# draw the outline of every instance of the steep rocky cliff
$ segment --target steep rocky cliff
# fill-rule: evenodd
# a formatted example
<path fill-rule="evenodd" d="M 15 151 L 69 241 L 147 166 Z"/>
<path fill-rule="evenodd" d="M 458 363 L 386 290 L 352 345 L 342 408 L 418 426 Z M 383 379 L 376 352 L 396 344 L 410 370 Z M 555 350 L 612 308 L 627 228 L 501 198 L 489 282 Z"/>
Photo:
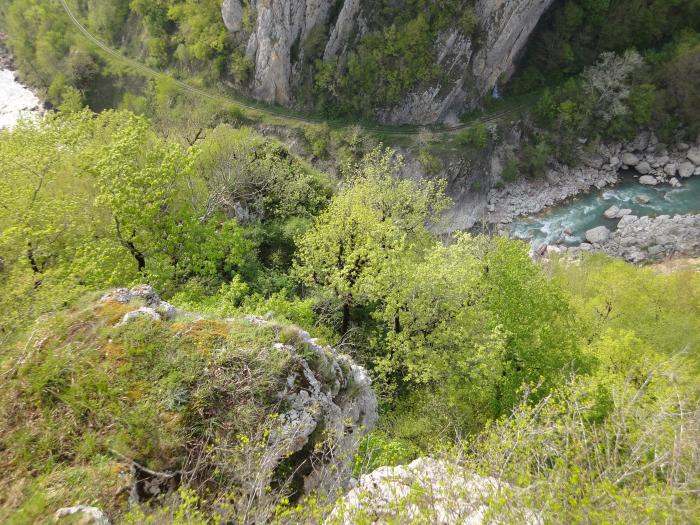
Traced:
<path fill-rule="evenodd" d="M 255 66 L 250 88 L 253 95 L 261 100 L 287 105 L 294 105 L 302 88 L 305 45 L 310 39 L 319 40 L 323 48 L 322 59 L 345 61 L 360 39 L 369 29 L 369 22 L 378 14 L 372 12 L 376 4 L 357 0 L 249 0 L 223 0 L 222 15 L 228 29 L 247 40 L 246 53 Z M 453 27 L 441 30 L 434 42 L 434 57 L 442 72 L 438 80 L 416 87 L 404 96 L 399 104 L 388 108 L 374 108 L 378 119 L 392 123 L 430 123 L 454 119 L 461 111 L 473 107 L 500 82 L 507 80 L 513 71 L 514 64 L 539 20 L 554 0 L 476 0 L 474 7 L 478 20 L 478 28 L 472 36 L 463 34 L 455 21 Z M 250 10 L 255 21 L 253 29 L 247 34 L 243 22 L 246 10 Z"/>

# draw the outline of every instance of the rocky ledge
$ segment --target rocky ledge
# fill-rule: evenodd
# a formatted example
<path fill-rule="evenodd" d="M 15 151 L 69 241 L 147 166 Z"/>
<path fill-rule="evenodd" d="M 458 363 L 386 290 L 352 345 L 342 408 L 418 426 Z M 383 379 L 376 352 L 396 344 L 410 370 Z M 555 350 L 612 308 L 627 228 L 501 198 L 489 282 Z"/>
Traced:
<path fill-rule="evenodd" d="M 574 255 L 583 252 L 600 252 L 635 263 L 659 262 L 672 257 L 700 257 L 700 215 L 685 215 L 649 217 L 639 217 L 632 215 L 625 215 L 620 220 L 616 230 L 611 232 L 604 225 L 585 232 L 587 242 L 575 247 L 556 245 L 546 246 L 539 255 L 561 254 L 565 253 Z"/>

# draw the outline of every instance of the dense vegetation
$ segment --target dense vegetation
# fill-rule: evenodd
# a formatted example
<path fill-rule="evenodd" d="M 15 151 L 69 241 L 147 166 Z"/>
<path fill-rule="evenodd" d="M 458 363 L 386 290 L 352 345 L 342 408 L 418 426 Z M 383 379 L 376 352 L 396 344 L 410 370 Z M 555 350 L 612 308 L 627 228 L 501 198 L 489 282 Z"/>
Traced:
<path fill-rule="evenodd" d="M 8 418 L 0 432 L 3 460 L 23 488 L 0 503 L 10 522 L 27 523 L 51 510 L 39 495 L 53 482 L 59 494 L 70 494 L 71 471 L 84 480 L 98 475 L 112 449 L 148 461 L 167 456 L 157 452 L 173 439 L 152 431 L 154 403 L 176 374 L 196 374 L 200 363 L 184 348 L 152 355 L 153 348 L 168 348 L 168 328 L 152 324 L 114 331 L 103 323 L 117 315 L 79 309 L 65 315 L 66 305 L 79 305 L 84 293 L 149 281 L 179 307 L 213 316 L 265 313 L 305 327 L 328 342 L 340 343 L 371 371 L 382 406 L 382 420 L 358 459 L 358 471 L 399 462 L 483 432 L 490 421 L 500 421 L 492 431 L 511 440 L 512 425 L 573 432 L 569 404 L 575 402 L 591 433 L 624 425 L 630 440 L 646 419 L 659 417 L 659 432 L 670 439 L 695 427 L 684 419 L 660 418 L 668 409 L 664 374 L 657 380 L 664 393 L 648 393 L 645 378 L 673 369 L 673 392 L 686 413 L 696 415 L 700 292 L 697 272 L 663 275 L 598 258 L 543 267 L 529 259 L 525 245 L 504 239 L 462 235 L 446 241 L 429 232 L 448 202 L 439 183 L 402 181 L 394 176 L 402 160 L 391 151 L 378 148 L 357 162 L 350 162 L 335 195 L 330 180 L 290 154 L 282 145 L 222 123 L 190 147 L 155 134 L 147 120 L 127 112 L 65 112 L 1 133 L 0 158 L 6 169 L 0 187 L 2 338 L 2 374 L 16 386 L 3 390 L 3 410 L 35 415 L 31 433 L 25 419 Z M 498 444 L 482 434 L 479 470 L 507 461 L 502 475 L 524 487 L 536 479 L 553 489 L 546 512 L 582 513 L 593 494 L 607 498 L 603 516 L 631 513 L 638 503 L 622 494 L 654 494 L 645 513 L 686 513 L 698 509 L 682 493 L 698 481 L 692 455 L 682 461 L 683 477 L 662 483 L 668 465 L 645 455 L 632 458 L 646 474 L 625 477 L 602 495 L 597 472 L 579 462 L 580 454 L 608 454 L 611 443 L 592 445 L 546 432 L 537 439 L 565 440 L 567 462 L 551 465 L 545 457 L 517 463 L 500 455 Z M 144 392 L 139 405 L 113 405 L 129 388 L 120 382 L 104 383 L 113 365 L 95 339 L 95 326 L 100 337 L 129 356 L 129 375 L 156 389 Z M 64 426 L 59 444 L 51 440 L 58 413 L 64 421 L 83 421 L 88 409 L 93 434 L 88 436 Z M 644 391 L 644 415 L 625 411 L 619 393 L 632 384 Z M 210 345 L 224 327 L 214 326 L 179 344 Z M 23 356 L 38 332 L 55 334 L 34 349 L 29 360 Z M 541 441 L 518 441 L 518 454 L 534 454 Z M 116 410 L 124 411 L 123 427 L 104 426 Z M 209 509 L 201 493 L 195 508 Z M 100 500 L 103 489 L 96 485 L 91 497 Z M 83 339 L 78 326 L 92 326 Z M 573 487 L 572 469 L 582 470 Z M 521 405 L 513 419 L 500 420 Z M 60 342 L 68 330 L 70 342 Z"/>
<path fill-rule="evenodd" d="M 403 158 L 353 128 L 343 136 L 323 125 L 306 127 L 302 134 L 314 159 L 328 158 L 332 141 L 338 174 L 326 174 L 291 152 L 290 148 L 253 130 L 240 111 L 184 96 L 171 80 L 144 81 L 101 59 L 74 34 L 56 0 L 11 0 L 0 7 L 3 26 L 23 74 L 43 87 L 58 111 L 0 132 L 0 460 L 0 521 L 17 525 L 44 522 L 58 506 L 93 502 L 125 523 L 254 523 L 241 506 L 260 506 L 266 521 L 319 522 L 329 511 L 321 496 L 298 501 L 295 489 L 270 482 L 273 472 L 250 493 L 242 490 L 274 425 L 275 394 L 295 362 L 275 351 L 275 343 L 295 343 L 296 324 L 324 342 L 343 349 L 370 371 L 380 403 L 380 422 L 354 457 L 355 475 L 431 453 L 465 471 L 502 479 L 510 484 L 490 496 L 490 519 L 517 524 L 532 510 L 549 523 L 689 523 L 700 513 L 700 404 L 700 273 L 690 270 L 667 273 L 594 256 L 534 263 L 523 243 L 481 234 L 436 235 L 449 202 L 443 182 L 399 179 Z M 542 24 L 510 90 L 519 93 L 541 90 L 526 127 L 529 142 L 506 164 L 502 179 L 540 175 L 552 153 L 566 161 L 580 139 L 621 139 L 650 124 L 664 137 L 698 131 L 700 70 L 699 1 L 571 0 L 558 3 Z M 451 23 L 479 38 L 472 1 L 372 0 L 377 17 L 344 64 L 320 62 L 321 27 L 304 47 L 314 104 L 330 115 L 366 116 L 372 107 L 392 104 L 419 82 L 437 79 L 433 45 L 436 35 Z M 92 30 L 145 62 L 199 83 L 246 80 L 250 65 L 221 21 L 219 0 L 89 0 L 74 3 Z M 116 458 L 135 460 L 152 469 L 169 469 L 198 447 L 206 451 L 196 473 L 171 498 L 128 510 Z M 115 301 L 93 306 L 105 289 L 147 283 L 191 317 L 114 326 L 126 309 Z M 480 124 L 455 136 L 458 147 L 484 150 L 498 138 L 498 128 Z M 438 173 L 443 163 L 429 149 L 438 139 L 425 132 L 418 137 L 418 160 L 428 174 Z M 239 322 L 246 313 L 275 319 L 267 329 Z M 234 386 L 220 382 L 233 374 L 244 378 Z M 245 25 L 252 27 L 250 6 L 245 3 Z"/>
<path fill-rule="evenodd" d="M 535 109 L 536 123 L 546 131 L 538 140 L 547 143 L 562 160 L 570 160 L 576 141 L 580 137 L 620 140 L 629 138 L 643 126 L 652 126 L 664 140 L 669 141 L 680 127 L 691 139 L 697 132 L 700 119 L 697 86 L 700 81 L 700 4 L 696 1 L 588 1 L 568 0 L 558 4 L 540 24 L 521 67 L 510 87 L 512 92 L 520 93 L 544 90 Z"/>
<path fill-rule="evenodd" d="M 476 30 L 478 21 L 474 12 L 472 0 L 412 0 L 408 2 L 398 2 L 394 0 L 373 0 L 367 7 L 378 16 L 372 18 L 370 31 L 361 37 L 355 49 L 344 63 L 330 60 L 315 60 L 314 73 L 316 102 L 324 112 L 332 116 L 362 115 L 371 118 L 375 108 L 386 107 L 399 103 L 403 95 L 422 82 L 435 81 L 446 74 L 436 62 L 435 41 L 440 32 L 455 25 L 455 21 L 459 21 L 458 28 L 469 36 Z"/>

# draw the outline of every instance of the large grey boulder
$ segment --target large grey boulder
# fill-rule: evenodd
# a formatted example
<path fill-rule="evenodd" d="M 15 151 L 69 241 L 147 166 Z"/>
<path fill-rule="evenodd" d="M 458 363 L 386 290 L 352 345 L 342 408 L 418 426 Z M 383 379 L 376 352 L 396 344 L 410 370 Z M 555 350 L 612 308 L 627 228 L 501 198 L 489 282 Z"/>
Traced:
<path fill-rule="evenodd" d="M 658 184 L 658 180 L 654 177 L 650 175 L 644 175 L 639 178 L 639 180 L 640 184 L 645 185 L 655 186 Z"/>
<path fill-rule="evenodd" d="M 664 168 L 664 173 L 670 177 L 674 177 L 676 174 L 678 170 L 678 165 L 675 163 L 670 163 L 665 165 Z"/>
<path fill-rule="evenodd" d="M 650 173 L 651 171 L 651 167 L 648 161 L 643 161 L 638 163 L 635 167 L 636 171 L 640 174 L 642 175 L 646 175 Z"/>
<path fill-rule="evenodd" d="M 681 178 L 688 178 L 694 175 L 695 170 L 695 166 L 690 162 L 685 162 L 679 165 L 678 173 Z"/>
<path fill-rule="evenodd" d="M 695 147 L 697 148 L 692 148 L 688 150 L 687 155 L 687 159 L 695 165 L 700 167 L 700 148 Z"/>
<path fill-rule="evenodd" d="M 632 153 L 627 152 L 622 155 L 622 163 L 629 166 L 635 166 L 639 164 L 640 160 L 636 155 Z"/>
<path fill-rule="evenodd" d="M 608 240 L 610 234 L 610 230 L 604 226 L 600 226 L 589 230 L 585 233 L 585 237 L 588 242 L 592 244 L 601 244 Z"/>
<path fill-rule="evenodd" d="M 612 206 L 604 212 L 604 217 L 611 219 L 618 219 L 624 216 L 631 214 L 632 210 L 630 209 L 622 209 L 617 206 Z"/>

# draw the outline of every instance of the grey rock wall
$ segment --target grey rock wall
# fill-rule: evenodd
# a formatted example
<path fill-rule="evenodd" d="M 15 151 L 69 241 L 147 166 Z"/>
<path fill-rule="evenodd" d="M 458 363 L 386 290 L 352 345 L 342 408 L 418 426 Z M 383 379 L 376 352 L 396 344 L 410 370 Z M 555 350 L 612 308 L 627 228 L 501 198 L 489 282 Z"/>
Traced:
<path fill-rule="evenodd" d="M 437 82 L 419 86 L 394 107 L 376 109 L 378 119 L 387 123 L 429 123 L 454 121 L 465 108 L 473 108 L 500 82 L 504 82 L 512 75 L 516 61 L 523 51 L 529 37 L 542 16 L 555 0 L 477 0 L 475 8 L 480 21 L 478 44 L 455 27 L 441 32 L 435 43 L 435 56 L 444 73 Z M 253 95 L 260 100 L 292 106 L 296 101 L 297 90 L 302 88 L 301 66 L 304 62 L 304 43 L 315 26 L 325 28 L 326 38 L 322 55 L 324 60 L 343 60 L 367 30 L 373 14 L 370 7 L 359 0 L 249 0 L 255 16 L 255 27 L 247 42 L 247 54 L 254 64 L 254 73 L 250 88 Z M 223 0 L 222 16 L 227 27 L 234 33 L 241 33 L 244 8 L 241 0 Z"/>

